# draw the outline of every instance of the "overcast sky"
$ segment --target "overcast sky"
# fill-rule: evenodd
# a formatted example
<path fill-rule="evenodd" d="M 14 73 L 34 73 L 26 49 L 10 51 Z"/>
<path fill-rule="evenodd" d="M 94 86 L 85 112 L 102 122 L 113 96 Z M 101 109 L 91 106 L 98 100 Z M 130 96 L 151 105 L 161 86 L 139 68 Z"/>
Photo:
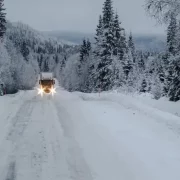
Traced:
<path fill-rule="evenodd" d="M 102 10 L 102 6 L 105 0 L 5 0 L 5 6 L 7 9 L 7 18 L 11 21 L 15 22 L 17 21 L 21 21 L 29 25 L 38 30 L 46 31 L 55 30 L 59 30 L 76 31 L 85 32 L 89 33 L 94 32 L 98 22 L 98 18 Z M 160 34 L 164 33 L 164 28 L 156 25 L 156 22 L 146 15 L 143 6 L 145 0 L 113 0 L 114 4 L 114 9 L 117 10 L 123 25 L 127 31 L 132 31 L 133 33 L 144 34 Z"/>

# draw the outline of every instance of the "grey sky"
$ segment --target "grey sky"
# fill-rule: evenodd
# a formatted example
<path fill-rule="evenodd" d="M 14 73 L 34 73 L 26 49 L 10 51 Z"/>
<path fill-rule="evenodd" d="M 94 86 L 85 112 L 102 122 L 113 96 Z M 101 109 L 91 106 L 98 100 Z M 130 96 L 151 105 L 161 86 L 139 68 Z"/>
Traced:
<path fill-rule="evenodd" d="M 7 9 L 7 18 L 11 21 L 21 21 L 31 26 L 36 29 L 45 31 L 50 30 L 66 30 L 71 31 L 90 32 L 94 32 L 98 21 L 99 14 L 101 13 L 104 0 L 5 0 L 5 6 Z M 164 28 L 156 25 L 156 22 L 147 16 L 143 8 L 144 0 L 113 0 L 114 4 L 114 9 L 117 10 L 123 25 L 127 31 L 132 31 L 133 33 L 152 34 L 159 34 L 164 33 Z"/>

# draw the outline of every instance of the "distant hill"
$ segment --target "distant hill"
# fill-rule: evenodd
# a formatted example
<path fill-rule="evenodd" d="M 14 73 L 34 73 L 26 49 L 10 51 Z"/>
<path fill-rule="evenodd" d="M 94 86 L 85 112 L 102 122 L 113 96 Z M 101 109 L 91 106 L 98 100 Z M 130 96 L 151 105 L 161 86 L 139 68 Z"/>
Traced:
<path fill-rule="evenodd" d="M 89 38 L 91 41 L 92 43 L 94 40 L 94 34 L 88 33 L 75 32 L 61 31 L 50 31 L 48 32 L 43 32 L 43 33 L 52 37 L 54 37 L 58 38 L 58 40 L 67 42 L 75 44 L 81 44 L 83 38 Z"/>
<path fill-rule="evenodd" d="M 136 43 L 136 48 L 139 50 L 159 51 L 164 51 L 165 49 L 165 36 L 161 35 L 134 35 L 135 45 Z M 94 34 L 92 33 L 71 32 L 66 31 L 51 31 L 49 32 L 43 32 L 44 34 L 48 34 L 49 36 L 58 38 L 59 40 L 63 42 L 63 41 L 70 44 L 81 44 L 83 38 L 89 38 L 91 42 L 94 42 Z"/>
<path fill-rule="evenodd" d="M 135 35 L 134 38 L 136 46 L 137 49 L 140 50 L 157 51 L 157 52 L 164 51 L 166 47 L 166 37 L 162 35 Z"/>

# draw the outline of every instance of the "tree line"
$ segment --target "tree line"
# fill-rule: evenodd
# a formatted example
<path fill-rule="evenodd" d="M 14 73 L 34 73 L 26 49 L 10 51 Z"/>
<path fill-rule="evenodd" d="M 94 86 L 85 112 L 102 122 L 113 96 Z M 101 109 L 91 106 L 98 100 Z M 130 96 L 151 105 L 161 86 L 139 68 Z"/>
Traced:
<path fill-rule="evenodd" d="M 63 45 L 56 40 L 44 36 L 26 25 L 19 23 L 15 25 L 6 21 L 6 15 L 3 0 L 0 0 L 0 37 L 1 41 L 0 48 L 0 79 L 8 88 L 8 93 L 16 92 L 20 89 L 32 89 L 36 83 L 38 75 L 40 71 L 49 71 L 54 72 L 60 83 L 64 88 L 70 91 L 78 91 L 90 93 L 93 92 L 110 91 L 115 90 L 119 92 L 134 93 L 151 93 L 156 100 L 166 95 L 172 101 L 180 101 L 180 21 L 178 18 L 179 13 L 178 9 L 179 5 L 174 5 L 175 1 L 167 0 L 168 4 L 161 0 L 146 0 L 146 10 L 159 21 L 168 23 L 167 34 L 167 49 L 163 52 L 155 52 L 141 51 L 136 49 L 132 32 L 127 33 L 120 20 L 118 12 L 114 12 L 112 0 L 105 0 L 102 12 L 99 18 L 95 36 L 95 43 L 91 43 L 89 39 L 84 38 L 80 46 L 75 46 Z"/>
<path fill-rule="evenodd" d="M 56 65 L 60 62 L 66 61 L 66 60 L 73 51 L 77 51 L 77 48 L 66 45 L 63 45 L 55 39 L 50 38 L 44 35 L 29 27 L 29 26 L 19 22 L 17 23 L 12 23 L 6 20 L 6 10 L 4 7 L 4 1 L 0 0 L 0 84 L 3 84 L 6 88 L 6 93 L 15 93 L 19 90 L 26 90 L 33 89 L 37 82 L 38 76 L 40 71 L 47 71 L 45 72 L 51 71 L 51 72 L 55 71 Z"/>
<path fill-rule="evenodd" d="M 113 10 L 113 5 L 111 0 L 105 0 L 102 13 L 99 17 L 99 22 L 97 26 L 95 38 L 95 43 L 91 44 L 88 39 L 84 39 L 79 51 L 79 53 L 73 54 L 66 62 L 65 66 L 59 71 L 57 70 L 59 79 L 62 85 L 67 89 L 71 91 L 93 92 L 117 90 L 117 91 L 131 93 L 151 93 L 156 100 L 166 95 L 172 101 L 176 101 L 180 100 L 180 58 L 179 54 L 180 48 L 180 21 L 178 22 L 176 18 L 178 16 L 172 11 L 169 16 L 169 10 L 168 12 L 169 22 L 168 20 L 167 41 L 167 49 L 163 52 L 143 52 L 136 49 L 132 33 L 131 31 L 128 36 L 124 28 L 123 28 L 119 18 L 118 13 Z M 159 0 L 153 1 L 149 0 L 147 3 L 147 8 L 160 8 L 158 2 Z M 151 11 L 156 13 L 153 16 L 157 15 L 158 9 Z M 166 13 L 164 17 L 168 17 Z"/>

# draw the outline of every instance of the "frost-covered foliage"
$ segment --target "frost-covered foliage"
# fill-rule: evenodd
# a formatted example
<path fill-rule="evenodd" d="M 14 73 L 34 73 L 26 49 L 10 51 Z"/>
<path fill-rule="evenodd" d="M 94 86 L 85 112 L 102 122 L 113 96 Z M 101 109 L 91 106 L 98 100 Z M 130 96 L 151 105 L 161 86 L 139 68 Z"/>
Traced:
<path fill-rule="evenodd" d="M 40 71 L 48 71 L 53 72 L 57 71 L 58 66 L 60 71 L 64 67 L 67 60 L 72 54 L 78 51 L 78 47 L 73 47 L 59 43 L 56 39 L 53 39 L 43 35 L 37 31 L 24 24 L 20 23 L 12 23 L 8 22 L 6 25 L 6 32 L 2 42 L 0 45 L 0 83 L 4 84 L 8 93 L 14 93 L 20 90 L 27 90 L 32 89 L 35 85 L 37 81 L 38 75 Z"/>
<path fill-rule="evenodd" d="M 102 15 L 99 16 L 99 23 L 96 30 L 95 40 L 95 44 L 93 45 L 87 40 L 84 39 L 78 53 L 73 53 L 64 61 L 59 61 L 59 62 L 56 68 L 56 75 L 60 81 L 61 85 L 67 89 L 71 91 L 93 92 L 106 91 L 114 89 L 125 92 L 129 93 L 138 92 L 151 92 L 155 94 L 157 99 L 158 88 L 155 93 L 155 90 L 153 77 L 154 75 L 155 63 L 156 59 L 154 54 L 151 54 L 147 52 L 138 52 L 135 47 L 132 33 L 129 34 L 128 42 L 125 33 L 125 29 L 121 25 L 119 18 L 118 13 L 114 14 L 113 6 L 111 0 L 106 0 L 104 4 Z"/>
<path fill-rule="evenodd" d="M 9 87 L 9 91 L 12 91 L 13 87 L 11 86 L 13 83 L 13 75 L 11 71 L 12 66 L 11 65 L 11 60 L 9 55 L 4 45 L 4 44 L 1 43 L 0 46 L 0 79 L 1 83 L 7 85 L 5 86 Z"/>
<path fill-rule="evenodd" d="M 6 30 L 6 15 L 5 11 L 6 9 L 4 7 L 4 0 L 0 0 L 0 40 L 2 40 L 4 36 L 4 34 Z"/>
<path fill-rule="evenodd" d="M 180 16 L 180 1 L 178 0 L 146 0 L 146 9 L 153 18 L 155 17 L 159 22 L 163 22 L 168 23 L 171 18 L 172 12 L 176 17 L 180 17 L 179 14 Z"/>
<path fill-rule="evenodd" d="M 132 33 L 127 37 L 125 33 L 125 30 L 120 23 L 118 13 L 114 14 L 113 8 L 111 0 L 105 0 L 102 15 L 99 16 L 99 22 L 96 30 L 95 41 L 91 48 L 88 48 L 87 44 L 91 42 L 84 40 L 79 50 L 79 53 L 76 52 L 71 54 L 67 59 L 59 62 L 56 68 L 56 74 L 59 78 L 62 86 L 71 91 L 96 92 L 112 90 L 117 90 L 121 92 L 132 93 L 151 93 L 156 100 L 164 96 L 169 96 L 170 100 L 175 101 L 180 100 L 180 70 L 179 59 L 180 45 L 180 24 L 175 13 L 171 13 L 168 20 L 169 24 L 167 32 L 167 48 L 166 52 L 159 53 L 153 52 L 144 52 L 136 50 Z M 155 3 L 163 3 L 164 1 L 159 0 L 153 1 L 149 0 L 148 3 L 150 3 L 148 8 L 155 8 Z"/>
<path fill-rule="evenodd" d="M 7 90 L 7 93 L 13 93 L 20 89 L 24 90 L 28 89 L 32 89 L 35 85 L 38 76 L 39 70 L 38 64 L 30 54 L 28 57 L 28 61 L 25 61 L 24 57 L 22 55 L 14 46 L 12 42 L 8 39 L 6 39 L 6 41 L 2 45 L 1 50 L 5 49 L 6 53 L 7 52 L 9 59 L 9 65 L 6 63 L 8 62 L 7 60 L 5 64 L 5 60 L 2 56 L 1 58 L 3 62 L 3 63 L 6 67 L 8 69 L 6 73 L 7 73 L 9 69 L 11 75 L 10 78 L 6 75 L 7 80 L 4 80 L 1 75 L 1 79 L 3 83 L 4 83 Z M 9 81 L 10 81 L 10 83 L 6 83 Z M 10 80 L 11 78 L 11 82 Z"/>
<path fill-rule="evenodd" d="M 160 85 L 156 83 L 157 85 L 158 86 L 162 85 L 162 87 L 159 87 L 162 91 L 162 95 L 167 95 L 170 99 L 172 101 L 176 101 L 180 100 L 180 68 L 180 1 L 178 0 L 147 0 L 147 2 L 146 7 L 149 13 L 154 17 L 159 20 L 163 20 L 164 22 L 168 24 L 167 33 L 167 51 L 161 56 L 160 60 L 161 64 L 159 68 L 158 74 L 160 79 Z"/>
<path fill-rule="evenodd" d="M 19 90 L 24 90 L 31 89 L 35 86 L 39 72 L 39 68 L 36 56 L 36 54 L 32 52 L 30 48 L 27 48 L 23 42 L 22 45 L 23 43 L 22 48 L 23 46 L 24 50 L 20 49 L 20 45 L 23 38 L 23 36 L 21 40 L 19 36 L 19 39 L 14 33 L 13 39 L 10 35 L 12 32 L 14 27 L 10 22 L 7 26 L 7 31 L 2 42 L 0 46 L 0 63 L 1 61 L 0 70 L 1 74 L 0 76 L 0 80 L 2 84 L 4 84 L 7 93 L 14 93 L 18 91 Z M 18 40 L 19 44 L 15 43 L 14 39 Z M 17 32 L 21 30 L 17 28 Z"/>
<path fill-rule="evenodd" d="M 105 0 L 102 13 L 99 17 L 99 22 L 97 26 L 95 37 L 95 42 L 93 45 L 88 39 L 84 39 L 81 46 L 71 46 L 62 44 L 56 40 L 43 35 L 28 26 L 21 23 L 12 24 L 8 22 L 6 26 L 7 30 L 3 41 L 0 45 L 0 83 L 4 83 L 7 89 L 8 93 L 12 93 L 22 89 L 32 89 L 36 82 L 39 71 L 48 71 L 55 72 L 56 77 L 64 88 L 70 91 L 95 92 L 114 90 L 129 93 L 151 93 L 156 100 L 164 96 L 168 96 L 173 101 L 180 101 L 180 23 L 177 10 L 180 6 L 178 0 L 169 0 L 165 1 L 159 0 L 147 0 L 147 7 L 157 18 L 162 10 L 162 19 L 167 19 L 168 26 L 167 31 L 167 45 L 166 52 L 160 52 L 162 53 L 137 51 L 134 42 L 132 33 L 127 37 L 125 30 L 122 26 L 118 13 L 114 13 L 112 0 Z"/>

